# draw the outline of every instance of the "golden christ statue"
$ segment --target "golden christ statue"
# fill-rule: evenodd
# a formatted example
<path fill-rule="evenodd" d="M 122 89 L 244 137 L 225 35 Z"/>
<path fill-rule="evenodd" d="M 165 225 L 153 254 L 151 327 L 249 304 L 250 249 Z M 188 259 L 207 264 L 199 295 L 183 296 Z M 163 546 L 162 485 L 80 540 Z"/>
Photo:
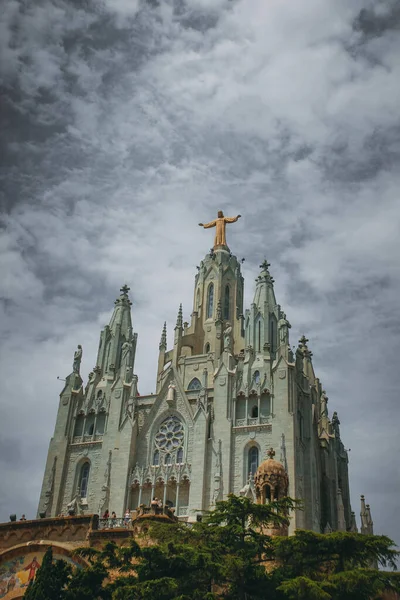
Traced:
<path fill-rule="evenodd" d="M 225 217 L 222 211 L 218 211 L 217 219 L 206 224 L 200 223 L 199 222 L 199 226 L 206 228 L 216 227 L 216 231 L 214 243 L 214 249 L 221 246 L 227 246 L 226 239 L 226 223 L 232 223 L 237 221 L 242 215 L 238 215 L 235 217 Z"/>

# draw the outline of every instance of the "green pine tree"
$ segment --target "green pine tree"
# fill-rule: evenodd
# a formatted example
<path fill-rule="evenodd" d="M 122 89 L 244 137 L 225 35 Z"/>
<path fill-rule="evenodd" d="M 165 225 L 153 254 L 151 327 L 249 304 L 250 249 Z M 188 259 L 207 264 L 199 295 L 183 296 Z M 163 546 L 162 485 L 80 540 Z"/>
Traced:
<path fill-rule="evenodd" d="M 72 569 L 64 560 L 57 560 L 53 561 L 53 554 L 51 545 L 47 550 L 43 558 L 42 564 L 38 569 L 34 580 L 30 582 L 24 596 L 25 600 L 65 600 L 66 596 L 66 589 Z"/>

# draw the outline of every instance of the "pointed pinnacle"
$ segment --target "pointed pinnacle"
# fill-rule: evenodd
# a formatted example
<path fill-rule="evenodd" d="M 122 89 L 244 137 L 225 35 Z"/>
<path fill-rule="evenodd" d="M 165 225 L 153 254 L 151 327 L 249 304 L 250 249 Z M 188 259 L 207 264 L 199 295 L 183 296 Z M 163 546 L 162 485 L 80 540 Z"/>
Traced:
<path fill-rule="evenodd" d="M 160 351 L 163 347 L 165 350 L 167 346 L 167 337 L 166 322 L 164 322 L 164 324 L 161 336 L 159 347 Z"/>
<path fill-rule="evenodd" d="M 222 319 L 222 311 L 221 300 L 219 299 L 217 304 L 216 315 L 216 319 L 217 321 L 221 321 Z"/>
<path fill-rule="evenodd" d="M 178 312 L 177 320 L 175 329 L 178 328 L 182 329 L 183 327 L 183 318 L 182 309 L 182 305 L 181 303 Z"/>

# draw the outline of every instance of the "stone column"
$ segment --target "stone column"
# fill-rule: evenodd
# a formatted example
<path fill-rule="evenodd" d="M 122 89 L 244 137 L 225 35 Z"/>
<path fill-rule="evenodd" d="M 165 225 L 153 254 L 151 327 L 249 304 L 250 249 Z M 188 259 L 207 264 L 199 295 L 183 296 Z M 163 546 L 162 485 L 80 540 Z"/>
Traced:
<path fill-rule="evenodd" d="M 138 502 L 138 506 L 142 505 L 141 504 L 142 497 L 143 485 L 139 485 L 139 491 Z"/>
<path fill-rule="evenodd" d="M 176 516 L 179 516 L 179 499 L 180 483 L 181 482 L 177 481 L 176 486 Z"/>
<path fill-rule="evenodd" d="M 260 394 L 257 395 L 258 403 L 258 423 L 262 422 L 261 421 L 261 417 L 260 413 L 261 407 L 261 401 Z"/>

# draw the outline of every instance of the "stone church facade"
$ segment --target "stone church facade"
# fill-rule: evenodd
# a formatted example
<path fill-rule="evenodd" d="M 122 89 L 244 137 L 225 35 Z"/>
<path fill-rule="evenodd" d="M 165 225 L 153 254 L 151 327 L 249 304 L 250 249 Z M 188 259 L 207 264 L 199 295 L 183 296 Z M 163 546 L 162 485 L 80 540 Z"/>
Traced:
<path fill-rule="evenodd" d="M 85 383 L 80 376 L 81 347 L 75 353 L 73 371 L 66 379 L 60 398 L 54 434 L 50 442 L 38 512 L 41 516 L 54 517 L 74 506 L 80 514 L 102 514 L 107 508 L 121 516 L 156 497 L 171 507 L 179 519 L 192 521 L 230 493 L 256 498 L 254 478 L 261 463 L 274 453 L 287 475 L 289 496 L 302 499 L 304 507 L 293 514 L 290 529 L 305 528 L 320 532 L 335 530 L 355 530 L 355 514 L 351 512 L 348 473 L 348 455 L 341 440 L 338 413 L 328 416 L 328 397 L 314 371 L 311 352 L 303 335 L 295 352 L 289 344 L 290 324 L 275 297 L 273 281 L 267 261 L 260 266 L 251 307 L 243 309 L 244 283 L 240 262 L 230 251 L 223 236 L 201 262 L 196 274 L 190 323 L 184 322 L 181 306 L 178 313 L 172 344 L 168 344 L 165 324 L 160 339 L 155 393 L 147 396 L 139 396 L 134 364 L 138 337 L 133 331 L 128 286 L 122 287 L 109 324 L 101 332 L 96 365 Z"/>

